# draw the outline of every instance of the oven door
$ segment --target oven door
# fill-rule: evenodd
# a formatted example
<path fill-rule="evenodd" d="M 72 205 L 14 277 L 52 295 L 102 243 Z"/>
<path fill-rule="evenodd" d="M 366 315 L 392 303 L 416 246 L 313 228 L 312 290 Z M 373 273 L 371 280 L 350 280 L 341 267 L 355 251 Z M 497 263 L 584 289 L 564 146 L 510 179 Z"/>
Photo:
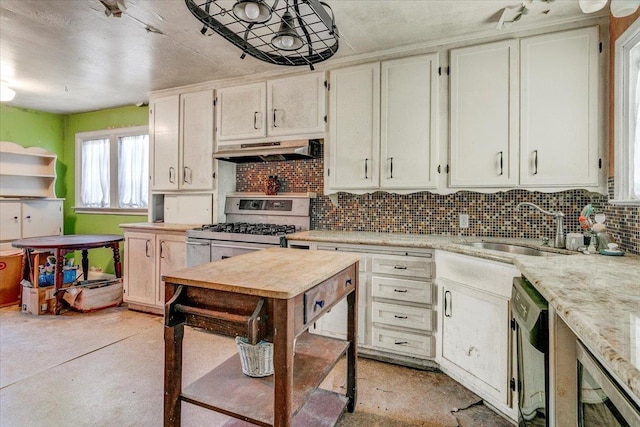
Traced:
<path fill-rule="evenodd" d="M 221 241 L 211 240 L 211 261 L 215 261 L 251 252 L 262 249 L 272 248 L 278 246 L 271 244 L 252 243 L 244 242 Z"/>
<path fill-rule="evenodd" d="M 640 426 L 640 409 L 615 382 L 599 363 L 584 347 L 581 343 L 577 341 L 578 379 L 578 427 L 585 427 L 619 427 L 629 427 Z"/>
<path fill-rule="evenodd" d="M 202 264 L 207 263 L 211 261 L 211 241 L 207 239 L 187 238 L 186 243 L 186 267 L 189 267 Z"/>

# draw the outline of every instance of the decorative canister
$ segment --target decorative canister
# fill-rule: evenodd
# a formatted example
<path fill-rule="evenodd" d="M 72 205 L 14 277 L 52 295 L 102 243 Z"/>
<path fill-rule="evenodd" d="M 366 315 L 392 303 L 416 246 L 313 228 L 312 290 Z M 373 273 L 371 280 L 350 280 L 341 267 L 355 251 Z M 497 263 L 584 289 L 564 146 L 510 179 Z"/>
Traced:
<path fill-rule="evenodd" d="M 269 176 L 265 186 L 265 194 L 270 195 L 275 195 L 279 192 L 280 188 L 280 182 L 278 179 L 277 175 L 271 175 L 273 176 Z"/>

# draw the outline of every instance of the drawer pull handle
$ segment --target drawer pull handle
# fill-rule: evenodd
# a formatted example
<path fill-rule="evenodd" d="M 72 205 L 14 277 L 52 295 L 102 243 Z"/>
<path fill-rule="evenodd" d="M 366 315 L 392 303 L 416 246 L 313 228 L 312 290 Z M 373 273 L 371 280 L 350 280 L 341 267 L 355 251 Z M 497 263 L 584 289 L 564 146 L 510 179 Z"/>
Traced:
<path fill-rule="evenodd" d="M 447 291 L 444 292 L 444 316 L 447 317 L 451 317 L 451 292 L 447 290 Z"/>
<path fill-rule="evenodd" d="M 409 317 L 407 316 L 394 315 L 395 318 L 400 319 L 406 319 Z"/>
<path fill-rule="evenodd" d="M 394 344 L 397 345 L 405 345 L 409 343 L 406 341 L 395 341 Z"/>
<path fill-rule="evenodd" d="M 351 286 L 353 283 L 352 278 L 351 280 L 350 278 L 346 280 L 345 283 L 345 287 Z"/>
<path fill-rule="evenodd" d="M 324 307 L 325 303 L 325 301 L 323 300 L 317 300 L 315 303 L 314 308 L 314 312 L 317 307 L 322 308 Z"/>
<path fill-rule="evenodd" d="M 406 289 L 394 289 L 394 292 L 401 293 L 406 293 L 409 291 Z"/>
<path fill-rule="evenodd" d="M 397 270 L 406 270 L 407 268 L 407 266 L 403 266 L 395 265 L 393 268 Z"/>

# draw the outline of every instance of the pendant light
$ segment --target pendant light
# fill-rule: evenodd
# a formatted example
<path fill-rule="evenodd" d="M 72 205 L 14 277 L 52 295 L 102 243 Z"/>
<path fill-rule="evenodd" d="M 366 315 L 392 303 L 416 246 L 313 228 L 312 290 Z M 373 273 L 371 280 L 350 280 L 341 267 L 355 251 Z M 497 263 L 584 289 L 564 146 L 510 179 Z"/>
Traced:
<path fill-rule="evenodd" d="M 1 83 L 0 81 L 0 102 L 8 102 L 14 99 L 15 95 L 16 94 L 14 90 L 10 88 L 6 82 L 2 81 Z"/>
<path fill-rule="evenodd" d="M 273 38 L 271 42 L 274 47 L 280 50 L 291 51 L 296 50 L 302 47 L 304 43 L 295 30 L 294 19 L 291 13 L 287 10 L 283 15 L 279 30 Z"/>
<path fill-rule="evenodd" d="M 239 0 L 233 7 L 233 12 L 236 17 L 242 21 L 250 23 L 265 23 L 271 19 L 271 9 L 261 0 Z"/>
<path fill-rule="evenodd" d="M 640 0 L 611 0 L 610 9 L 613 16 L 617 18 L 628 16 L 634 13 L 640 5 Z M 579 6 L 584 13 L 593 13 L 603 9 L 606 5 L 608 0 L 579 0 Z"/>

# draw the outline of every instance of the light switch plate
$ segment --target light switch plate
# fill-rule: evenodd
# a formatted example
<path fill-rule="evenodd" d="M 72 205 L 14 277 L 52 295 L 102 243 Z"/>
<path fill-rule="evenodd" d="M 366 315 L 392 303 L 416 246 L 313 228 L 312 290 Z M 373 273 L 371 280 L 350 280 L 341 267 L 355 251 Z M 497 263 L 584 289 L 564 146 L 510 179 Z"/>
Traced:
<path fill-rule="evenodd" d="M 469 228 L 469 215 L 467 214 L 460 214 L 459 217 L 459 227 L 462 228 Z"/>

